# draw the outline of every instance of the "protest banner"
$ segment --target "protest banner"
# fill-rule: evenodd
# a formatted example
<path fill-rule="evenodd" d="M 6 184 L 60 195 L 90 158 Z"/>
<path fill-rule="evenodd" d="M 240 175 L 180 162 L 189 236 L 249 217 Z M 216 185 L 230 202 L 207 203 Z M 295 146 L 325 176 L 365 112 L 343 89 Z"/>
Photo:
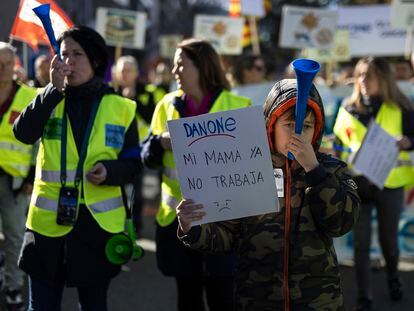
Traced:
<path fill-rule="evenodd" d="M 183 197 L 203 204 L 207 215 L 200 221 L 194 224 L 207 223 L 269 213 L 277 211 L 278 201 L 275 181 L 264 121 L 263 111 L 261 107 L 245 108 L 168 121 L 168 127 L 171 137 L 173 152 Z"/>
<path fill-rule="evenodd" d="M 299 49 L 304 48 L 329 49 L 332 45 L 337 22 L 337 12 L 332 10 L 324 9 L 318 9 L 306 7 L 300 7 L 285 5 L 282 10 L 282 19 L 279 38 L 279 47 L 295 48 Z"/>
<path fill-rule="evenodd" d="M 234 55 L 241 54 L 242 50 L 242 30 L 244 22 L 244 18 L 238 17 L 231 17 L 208 15 L 196 15 L 194 22 L 194 37 L 207 40 L 213 45 L 220 54 Z"/>
<path fill-rule="evenodd" d="M 128 10 L 124 10 L 99 7 L 96 12 L 96 30 L 103 36 L 106 41 L 107 45 L 119 47 L 140 49 L 144 48 L 145 44 L 146 17 L 145 13 Z"/>

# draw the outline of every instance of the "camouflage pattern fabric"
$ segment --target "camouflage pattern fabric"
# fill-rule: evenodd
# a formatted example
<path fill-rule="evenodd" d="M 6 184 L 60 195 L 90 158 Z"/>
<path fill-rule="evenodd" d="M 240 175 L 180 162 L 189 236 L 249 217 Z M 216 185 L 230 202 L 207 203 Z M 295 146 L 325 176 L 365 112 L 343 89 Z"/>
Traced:
<path fill-rule="evenodd" d="M 302 168 L 296 164 L 290 170 L 292 184 L 286 185 L 286 173 L 285 156 L 272 152 L 273 167 L 283 169 L 285 184 L 285 195 L 288 185 L 291 190 L 289 246 L 289 273 L 288 277 L 290 304 L 290 310 L 344 310 L 342 291 L 340 287 L 340 277 L 337 259 L 332 238 L 341 236 L 350 231 L 357 220 L 360 203 L 356 185 L 351 178 L 345 163 L 328 155 L 317 153 L 317 158 L 320 164 L 318 168 L 321 175 L 316 182 L 310 182 Z M 256 311 L 281 310 L 285 309 L 283 293 L 284 265 L 283 260 L 285 244 L 284 242 L 286 198 L 279 198 L 280 212 L 222 222 L 207 224 L 194 228 L 186 235 L 179 237 L 187 246 L 201 251 L 212 252 L 229 252 L 236 249 L 239 255 L 236 277 L 236 300 L 237 310 Z M 283 80 L 275 84 L 269 95 L 264 108 L 267 123 L 271 114 L 288 99 L 296 95 L 296 84 L 294 80 Z M 314 86 L 310 95 L 319 105 L 323 114 L 322 101 Z M 314 145 L 315 151 L 319 148 L 321 132 Z M 257 204 L 261 204 L 259 198 Z"/>
<path fill-rule="evenodd" d="M 289 282 L 291 305 L 291 310 L 344 310 L 338 265 L 332 239 L 348 232 L 356 221 L 360 203 L 355 186 L 347 171 L 345 164 L 336 159 L 319 154 L 319 160 L 326 170 L 326 178 L 316 186 L 307 187 L 302 169 L 291 172 L 294 181 L 292 188 L 291 230 L 289 238 L 290 255 L 289 262 Z M 202 225 L 199 240 L 189 246 L 194 249 L 211 252 L 227 252 L 236 249 L 239 254 L 236 278 L 236 298 L 237 310 L 284 310 L 282 289 L 283 279 L 284 218 L 285 198 L 279 198 L 281 212 L 235 220 Z"/>

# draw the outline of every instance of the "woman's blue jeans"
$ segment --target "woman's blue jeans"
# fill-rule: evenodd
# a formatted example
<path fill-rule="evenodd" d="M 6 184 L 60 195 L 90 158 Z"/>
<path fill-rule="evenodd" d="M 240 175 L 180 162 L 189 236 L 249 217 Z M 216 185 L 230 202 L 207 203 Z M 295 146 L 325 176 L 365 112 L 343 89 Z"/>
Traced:
<path fill-rule="evenodd" d="M 62 283 L 56 283 L 52 284 L 49 282 L 37 279 L 29 276 L 29 306 L 28 311 L 60 311 L 63 292 L 65 285 L 63 280 Z M 107 311 L 107 291 L 110 283 L 106 283 L 98 286 L 84 287 L 77 287 L 79 299 L 79 310 L 84 311 Z"/>

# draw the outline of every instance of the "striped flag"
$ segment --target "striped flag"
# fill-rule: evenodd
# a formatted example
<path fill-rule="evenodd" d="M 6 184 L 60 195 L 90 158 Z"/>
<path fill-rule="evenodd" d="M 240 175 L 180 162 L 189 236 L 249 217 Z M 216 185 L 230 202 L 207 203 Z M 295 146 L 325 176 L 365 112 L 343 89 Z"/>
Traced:
<path fill-rule="evenodd" d="M 249 23 L 247 19 L 245 19 L 244 24 L 242 31 L 242 47 L 246 47 L 252 44 L 250 28 Z M 241 15 L 241 5 L 240 0 L 230 0 L 229 7 L 229 16 L 234 17 L 240 17 Z"/>
<path fill-rule="evenodd" d="M 13 26 L 10 34 L 10 38 L 19 40 L 24 42 L 31 46 L 36 51 L 39 44 L 46 45 L 51 45 L 42 25 L 40 20 L 32 10 L 34 8 L 43 4 L 50 3 L 50 17 L 56 38 L 65 30 L 73 26 L 73 23 L 62 9 L 52 0 L 21 0 Z"/>

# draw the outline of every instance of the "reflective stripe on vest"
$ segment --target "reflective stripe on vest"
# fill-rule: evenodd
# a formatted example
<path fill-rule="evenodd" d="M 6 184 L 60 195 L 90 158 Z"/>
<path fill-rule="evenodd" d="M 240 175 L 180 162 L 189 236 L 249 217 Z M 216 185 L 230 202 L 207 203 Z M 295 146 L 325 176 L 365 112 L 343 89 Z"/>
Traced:
<path fill-rule="evenodd" d="M 24 153 L 30 153 L 32 149 L 32 147 L 28 145 L 18 145 L 11 143 L 4 142 L 0 142 L 0 149 L 4 149 L 12 151 L 16 151 Z"/>
<path fill-rule="evenodd" d="M 336 135 L 342 142 L 345 148 L 350 148 L 354 154 L 360 147 L 367 130 L 365 126 L 357 119 L 348 112 L 342 106 L 338 113 L 334 128 L 334 132 Z M 395 166 L 390 172 L 385 182 L 384 186 L 388 188 L 398 188 L 414 183 L 414 170 L 409 155 L 406 151 L 401 151 Z M 397 137 L 402 135 L 402 111 L 393 103 L 384 102 L 381 106 L 375 120 L 386 132 L 392 136 Z M 352 159 L 349 153 L 342 151 L 341 158 L 348 162 Z"/>
<path fill-rule="evenodd" d="M 29 87 L 25 85 L 20 85 L 9 108 L 3 116 L 0 125 L 0 167 L 9 175 L 14 177 L 25 178 L 29 172 L 33 156 L 32 157 L 33 146 L 22 143 L 15 138 L 13 131 L 13 123 L 20 113 L 24 110 L 37 94 L 37 89 Z"/>
<path fill-rule="evenodd" d="M 159 225 L 164 227 L 167 226 L 173 222 L 176 216 L 175 208 L 182 197 L 181 193 L 175 164 L 173 155 L 171 151 L 165 151 L 163 157 L 163 165 L 164 169 L 162 181 L 162 200 L 161 205 L 156 216 L 156 219 Z M 167 131 L 167 121 L 181 118 L 178 112 L 172 104 L 176 97 L 181 97 L 184 93 L 181 91 L 176 91 L 168 94 L 157 104 L 151 124 L 152 134 L 155 135 L 159 135 Z M 224 89 L 217 98 L 210 110 L 210 113 L 223 111 L 247 107 L 251 105 L 250 99 L 238 96 Z"/>
<path fill-rule="evenodd" d="M 122 197 L 114 198 L 92 204 L 88 207 L 96 213 L 101 213 L 109 211 L 118 208 L 124 204 Z M 47 210 L 57 212 L 58 200 L 49 199 L 41 196 L 33 196 L 33 203 L 36 207 Z"/>
<path fill-rule="evenodd" d="M 93 210 L 95 214 L 96 213 L 101 213 L 110 211 L 120 207 L 124 206 L 123 198 L 121 197 L 117 197 L 115 198 L 114 198 L 102 201 L 92 204 L 89 205 L 89 208 Z"/>
<path fill-rule="evenodd" d="M 126 214 L 120 186 L 102 185 L 94 185 L 85 178 L 85 174 L 98 162 L 104 160 L 117 160 L 123 146 L 125 134 L 135 117 L 136 106 L 133 101 L 111 94 L 103 97 L 100 103 L 88 144 L 86 158 L 84 163 L 82 180 L 79 195 L 83 194 L 83 198 L 78 197 L 78 204 L 85 204 L 93 217 L 102 229 L 111 233 L 118 233 L 123 231 L 125 227 L 125 218 Z M 56 213 L 61 185 L 60 180 L 60 160 L 61 144 L 59 135 L 43 135 L 39 148 L 34 188 L 26 225 L 30 229 L 46 236 L 53 237 L 63 236 L 72 230 L 73 226 L 61 226 L 56 223 Z M 79 157 L 70 122 L 69 121 L 67 139 L 67 174 L 66 187 L 73 187 L 76 169 Z M 50 128 L 60 123 L 64 113 L 64 103 L 63 101 L 56 106 L 53 119 L 49 119 Z"/>
<path fill-rule="evenodd" d="M 41 172 L 40 179 L 45 182 L 49 182 L 60 183 L 61 181 L 60 170 L 58 171 L 45 170 L 41 170 Z M 70 183 L 73 183 L 75 179 L 76 173 L 76 171 L 74 170 L 67 170 L 66 175 L 66 181 Z"/>
<path fill-rule="evenodd" d="M 50 211 L 57 212 L 58 202 L 58 200 L 54 200 L 50 199 L 40 196 L 33 195 L 32 197 L 32 201 L 33 203 L 36 207 Z"/>

